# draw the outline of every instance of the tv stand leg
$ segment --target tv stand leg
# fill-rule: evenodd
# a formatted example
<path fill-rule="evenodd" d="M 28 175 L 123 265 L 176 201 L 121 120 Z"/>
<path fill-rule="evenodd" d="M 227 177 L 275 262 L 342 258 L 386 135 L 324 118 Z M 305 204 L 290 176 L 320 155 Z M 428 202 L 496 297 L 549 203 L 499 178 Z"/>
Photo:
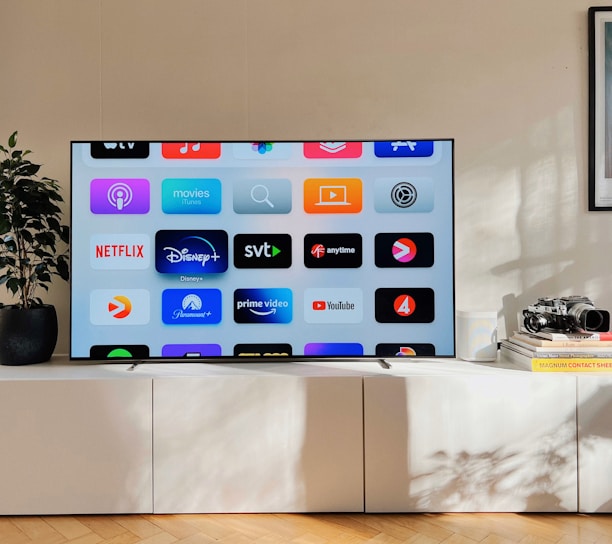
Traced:
<path fill-rule="evenodd" d="M 392 367 L 391 363 L 385 359 L 378 359 L 378 364 L 384 369 L 391 369 Z"/>

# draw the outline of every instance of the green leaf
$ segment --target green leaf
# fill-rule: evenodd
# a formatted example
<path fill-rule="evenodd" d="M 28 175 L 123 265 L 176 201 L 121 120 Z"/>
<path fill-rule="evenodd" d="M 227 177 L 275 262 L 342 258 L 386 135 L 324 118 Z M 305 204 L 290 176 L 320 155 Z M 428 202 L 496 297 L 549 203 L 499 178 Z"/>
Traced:
<path fill-rule="evenodd" d="M 70 239 L 70 228 L 61 224 L 62 209 L 57 205 L 63 203 L 59 181 L 46 177 L 39 177 L 41 165 L 32 162 L 25 157 L 32 151 L 17 149 L 17 130 L 8 139 L 8 147 L 0 145 L 0 285 L 4 285 L 8 291 L 18 298 L 17 306 L 24 307 L 42 304 L 42 300 L 32 294 L 39 288 L 48 290 L 54 276 L 58 275 L 65 280 L 69 280 L 69 269 L 68 250 L 59 253 L 55 248 L 59 241 L 69 245 Z"/>

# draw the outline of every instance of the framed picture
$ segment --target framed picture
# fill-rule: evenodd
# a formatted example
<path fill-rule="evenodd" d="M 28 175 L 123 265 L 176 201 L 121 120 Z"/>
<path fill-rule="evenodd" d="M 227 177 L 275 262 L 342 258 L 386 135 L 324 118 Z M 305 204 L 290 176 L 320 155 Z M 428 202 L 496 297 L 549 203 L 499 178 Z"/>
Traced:
<path fill-rule="evenodd" d="M 607 7 L 591 7 L 588 12 L 589 22 L 589 154 L 588 158 L 589 170 L 589 184 L 588 205 L 590 211 L 612 211 L 612 6 Z"/>

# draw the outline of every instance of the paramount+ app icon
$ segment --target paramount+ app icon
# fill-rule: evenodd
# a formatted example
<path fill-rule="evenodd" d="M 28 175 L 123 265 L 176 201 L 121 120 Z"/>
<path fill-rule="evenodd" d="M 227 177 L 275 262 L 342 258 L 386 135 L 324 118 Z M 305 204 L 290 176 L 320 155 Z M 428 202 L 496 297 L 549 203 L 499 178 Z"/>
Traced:
<path fill-rule="evenodd" d="M 354 233 L 327 233 L 317 234 L 311 233 L 304 236 L 304 265 L 308 268 L 359 268 L 362 264 L 362 238 L 360 234 Z"/>

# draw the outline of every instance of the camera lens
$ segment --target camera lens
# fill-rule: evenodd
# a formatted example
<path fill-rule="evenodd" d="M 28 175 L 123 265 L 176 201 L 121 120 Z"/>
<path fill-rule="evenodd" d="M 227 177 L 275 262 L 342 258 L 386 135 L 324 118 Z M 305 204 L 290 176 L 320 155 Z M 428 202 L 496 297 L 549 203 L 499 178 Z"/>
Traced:
<path fill-rule="evenodd" d="M 526 328 L 529 332 L 536 333 L 548 325 L 548 321 L 545 316 L 531 312 L 524 312 L 524 324 Z"/>
<path fill-rule="evenodd" d="M 609 311 L 596 309 L 593 305 L 585 303 L 578 303 L 571 307 L 568 314 L 573 320 L 575 326 L 582 330 L 587 331 L 604 332 L 609 330 Z"/>
<path fill-rule="evenodd" d="M 605 332 L 609 330 L 609 312 L 602 310 L 586 310 L 580 317 L 580 322 L 584 329 L 589 331 Z"/>

